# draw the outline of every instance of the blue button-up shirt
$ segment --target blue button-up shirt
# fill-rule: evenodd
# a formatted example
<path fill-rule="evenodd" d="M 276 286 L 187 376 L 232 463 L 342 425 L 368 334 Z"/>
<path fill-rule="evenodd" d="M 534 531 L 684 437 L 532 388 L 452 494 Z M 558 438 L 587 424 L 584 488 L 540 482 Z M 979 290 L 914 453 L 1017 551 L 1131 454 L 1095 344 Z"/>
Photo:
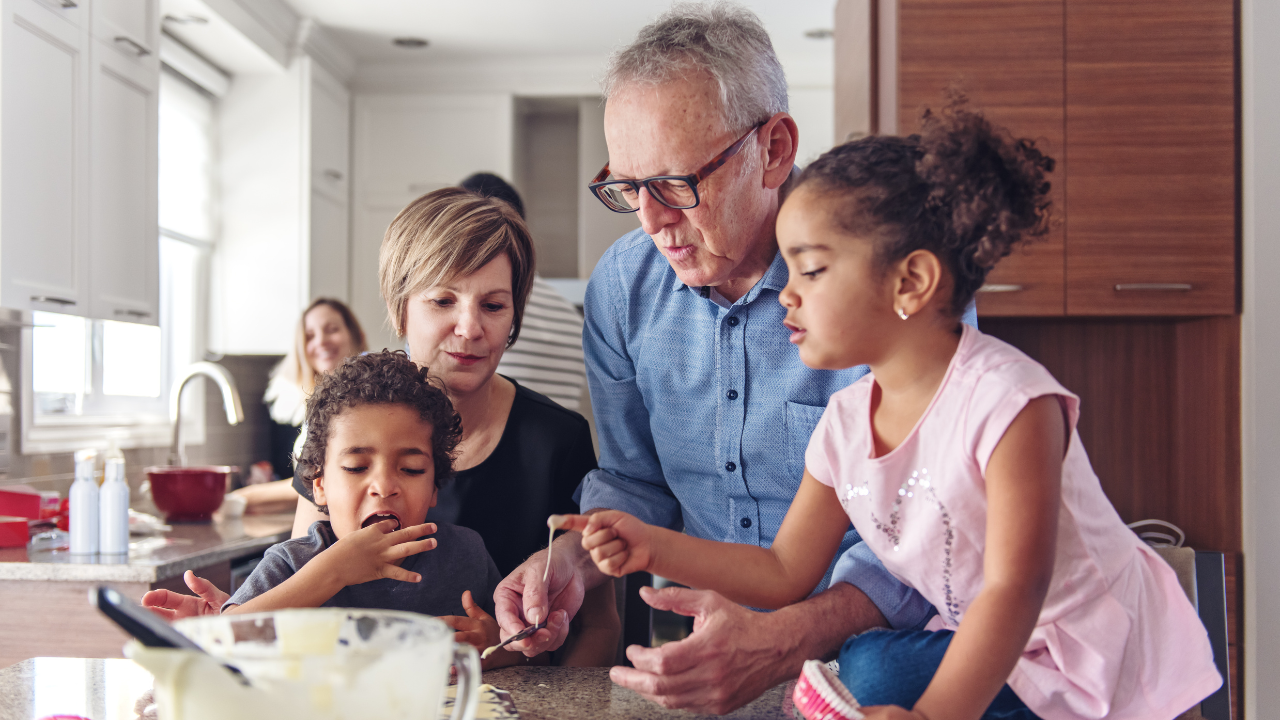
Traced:
<path fill-rule="evenodd" d="M 626 511 L 649 523 L 710 540 L 771 546 L 803 477 L 805 447 L 831 395 L 867 373 L 865 366 L 838 371 L 813 370 L 803 365 L 790 341 L 779 296 L 789 276 L 779 252 L 761 281 L 729 308 L 681 282 L 648 235 L 639 229 L 619 239 L 602 257 L 591 276 L 585 299 L 584 353 L 600 448 L 599 468 L 587 475 L 579 489 L 581 509 L 611 508 Z M 895 628 L 919 627 L 933 611 L 927 601 L 892 576 L 849 528 L 836 559 L 815 593 L 833 582 L 848 582 L 865 592 Z M 976 323 L 972 305 L 965 322 Z"/>

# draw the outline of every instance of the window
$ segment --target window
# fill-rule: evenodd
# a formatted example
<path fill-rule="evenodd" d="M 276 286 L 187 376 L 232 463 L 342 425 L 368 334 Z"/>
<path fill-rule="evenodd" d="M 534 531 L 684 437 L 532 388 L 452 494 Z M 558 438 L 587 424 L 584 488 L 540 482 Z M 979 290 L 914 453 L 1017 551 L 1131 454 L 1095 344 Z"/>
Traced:
<path fill-rule="evenodd" d="M 39 312 L 32 313 L 30 369 L 32 406 L 23 416 L 23 452 L 57 452 L 99 442 L 109 428 L 128 428 L 127 446 L 165 446 L 170 441 L 169 392 L 172 382 L 188 364 L 203 357 L 207 310 L 209 257 L 216 235 L 216 98 L 165 64 L 161 77 L 159 100 L 159 216 L 160 322 L 159 327 Z M 190 443 L 203 442 L 202 384 L 188 389 L 184 410 L 184 435 Z"/>

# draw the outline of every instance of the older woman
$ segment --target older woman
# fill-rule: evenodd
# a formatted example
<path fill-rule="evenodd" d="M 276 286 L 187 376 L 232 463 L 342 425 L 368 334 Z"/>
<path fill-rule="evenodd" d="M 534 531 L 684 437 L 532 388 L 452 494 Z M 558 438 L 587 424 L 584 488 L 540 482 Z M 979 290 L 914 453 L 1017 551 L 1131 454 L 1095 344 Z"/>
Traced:
<path fill-rule="evenodd" d="M 524 222 L 509 204 L 455 188 L 431 192 L 410 204 L 390 223 L 380 253 L 380 284 L 391 324 L 405 341 L 411 357 L 442 380 L 463 424 L 454 480 L 446 485 L 427 520 L 453 522 L 479 531 L 501 572 L 507 573 L 546 544 L 546 518 L 549 514 L 577 511 L 571 495 L 582 477 L 595 466 L 595 455 L 585 418 L 495 372 L 504 351 L 517 339 L 534 272 L 533 246 Z M 566 665 L 612 665 L 620 627 L 610 583 L 587 595 L 570 643 L 558 660 Z M 207 611 L 221 594 L 192 577 L 203 600 L 156 591 L 144 597 L 144 603 L 184 615 Z M 299 502 L 294 535 L 323 517 L 310 502 Z M 568 620 L 562 612 L 548 620 L 558 630 Z"/>

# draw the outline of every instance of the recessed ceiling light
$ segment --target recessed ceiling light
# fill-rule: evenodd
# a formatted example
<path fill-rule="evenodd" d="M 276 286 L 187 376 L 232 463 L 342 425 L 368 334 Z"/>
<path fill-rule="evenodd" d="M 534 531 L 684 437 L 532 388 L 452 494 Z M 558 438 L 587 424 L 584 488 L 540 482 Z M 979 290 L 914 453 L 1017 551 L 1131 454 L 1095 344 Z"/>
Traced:
<path fill-rule="evenodd" d="M 804 33 L 806 38 L 818 40 L 823 40 L 832 38 L 834 34 L 833 30 L 826 28 L 810 29 Z"/>
<path fill-rule="evenodd" d="M 393 39 L 392 42 L 395 46 L 404 48 L 415 49 L 425 48 L 429 43 L 425 38 L 411 37 L 399 37 Z"/>

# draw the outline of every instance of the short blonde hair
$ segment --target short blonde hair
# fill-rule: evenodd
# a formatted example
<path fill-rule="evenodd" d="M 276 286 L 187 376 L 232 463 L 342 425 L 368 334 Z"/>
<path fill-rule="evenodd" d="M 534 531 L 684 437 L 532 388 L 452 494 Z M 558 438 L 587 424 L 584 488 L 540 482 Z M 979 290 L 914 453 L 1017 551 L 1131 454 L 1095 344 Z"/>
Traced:
<path fill-rule="evenodd" d="M 323 305 L 332 309 L 340 315 L 349 334 L 354 354 L 358 355 L 368 350 L 365 335 L 354 314 L 347 305 L 337 299 L 321 297 L 314 300 L 301 314 L 295 326 L 295 336 L 293 344 L 284 358 L 270 373 L 273 378 L 279 376 L 295 385 L 308 395 L 314 388 L 316 374 L 306 357 L 306 336 L 305 319 L 311 310 Z"/>
<path fill-rule="evenodd" d="M 397 335 L 404 337 L 407 304 L 411 297 L 430 288 L 476 272 L 501 254 L 506 254 L 512 267 L 513 321 L 507 347 L 518 339 L 525 307 L 532 286 L 535 263 L 533 244 L 526 223 L 508 203 L 455 187 L 432 191 L 413 201 L 398 214 L 387 229 L 379 254 L 379 277 L 381 294 L 388 307 L 389 319 Z"/>

